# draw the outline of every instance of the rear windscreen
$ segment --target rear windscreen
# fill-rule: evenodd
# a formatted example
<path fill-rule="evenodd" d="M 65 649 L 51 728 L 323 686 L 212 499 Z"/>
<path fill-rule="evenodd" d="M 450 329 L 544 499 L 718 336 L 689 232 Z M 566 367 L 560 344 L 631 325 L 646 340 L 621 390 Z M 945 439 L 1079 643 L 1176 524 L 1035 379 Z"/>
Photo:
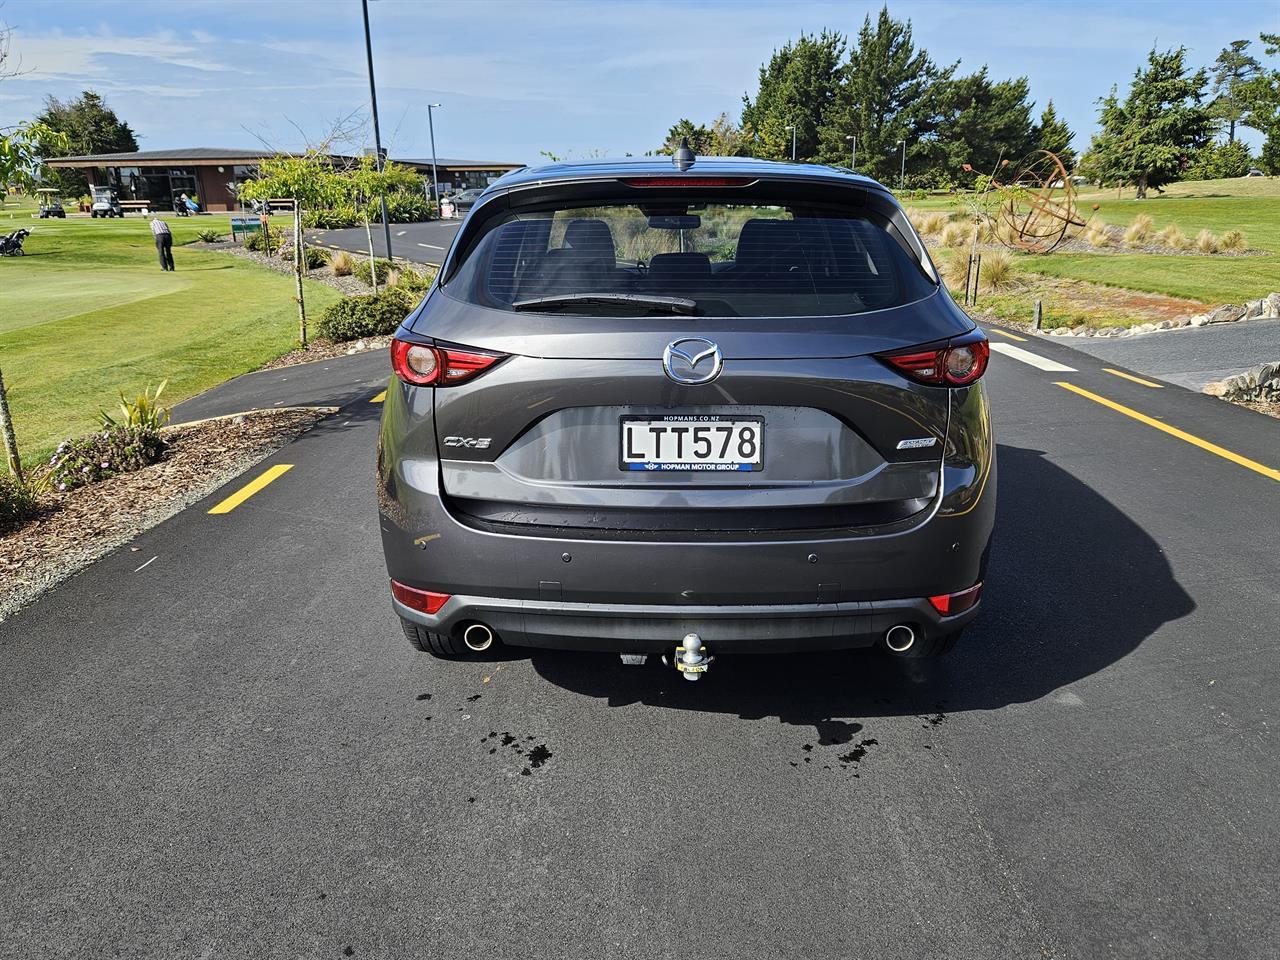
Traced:
<path fill-rule="evenodd" d="M 497 309 L 640 316 L 673 311 L 710 316 L 810 316 L 855 314 L 902 305 L 928 296 L 937 288 L 888 221 L 865 209 L 777 206 L 747 203 L 624 202 L 618 204 L 524 210 L 493 226 L 471 250 L 444 288 L 450 296 Z"/>

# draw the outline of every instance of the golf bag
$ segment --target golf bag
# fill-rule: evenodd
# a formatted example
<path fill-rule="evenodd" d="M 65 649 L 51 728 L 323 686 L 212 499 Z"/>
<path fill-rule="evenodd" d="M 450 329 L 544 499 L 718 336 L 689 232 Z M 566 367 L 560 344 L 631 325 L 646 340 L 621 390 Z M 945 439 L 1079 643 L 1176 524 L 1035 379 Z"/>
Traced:
<path fill-rule="evenodd" d="M 24 255 L 23 244 L 30 231 L 25 229 L 21 229 L 0 238 L 0 256 L 17 256 Z"/>

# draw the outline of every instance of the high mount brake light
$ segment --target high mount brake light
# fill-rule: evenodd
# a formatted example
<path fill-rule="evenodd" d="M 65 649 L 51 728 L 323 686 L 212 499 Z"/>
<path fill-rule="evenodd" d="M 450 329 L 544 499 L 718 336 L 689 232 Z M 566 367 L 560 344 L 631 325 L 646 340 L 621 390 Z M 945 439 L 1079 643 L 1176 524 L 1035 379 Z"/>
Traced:
<path fill-rule="evenodd" d="M 980 597 L 982 586 L 982 581 L 965 590 L 950 594 L 932 596 L 928 598 L 929 602 L 941 616 L 953 616 L 970 609 L 977 603 Z"/>
<path fill-rule="evenodd" d="M 740 177 L 648 177 L 644 178 L 626 178 L 621 181 L 627 185 L 634 187 L 731 187 L 744 186 L 754 182 L 756 178 Z"/>
<path fill-rule="evenodd" d="M 989 344 L 981 334 L 976 332 L 953 340 L 936 348 L 880 355 L 879 359 L 920 383 L 956 387 L 967 386 L 977 381 L 985 372 L 989 358 Z"/>
<path fill-rule="evenodd" d="M 417 386 L 450 386 L 466 382 L 504 359 L 504 355 L 486 353 L 449 347 L 432 347 L 394 338 L 391 347 L 392 365 L 397 376 L 404 382 Z"/>

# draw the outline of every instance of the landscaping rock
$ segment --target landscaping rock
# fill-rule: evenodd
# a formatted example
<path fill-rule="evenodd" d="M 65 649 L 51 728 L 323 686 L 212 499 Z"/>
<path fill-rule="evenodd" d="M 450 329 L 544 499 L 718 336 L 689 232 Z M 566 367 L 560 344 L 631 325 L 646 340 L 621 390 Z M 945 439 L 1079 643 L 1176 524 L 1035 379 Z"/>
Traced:
<path fill-rule="evenodd" d="M 1272 292 L 1263 300 L 1263 310 L 1262 317 L 1267 319 L 1280 318 L 1280 293 Z"/>
<path fill-rule="evenodd" d="M 1230 400 L 1263 401 L 1273 401 L 1280 400 L 1280 361 L 1261 364 L 1242 373 L 1214 383 L 1207 384 L 1203 389 L 1204 393 Z"/>
<path fill-rule="evenodd" d="M 1149 322 L 1145 322 L 1129 329 L 1131 334 L 1139 334 L 1153 332 L 1158 328 L 1165 329 L 1160 327 L 1155 323 Z"/>
<path fill-rule="evenodd" d="M 1208 316 L 1208 323 L 1217 323 L 1234 322 L 1239 320 L 1244 316 L 1246 309 L 1243 305 L 1227 304 L 1212 311 Z"/>
<path fill-rule="evenodd" d="M 1242 319 L 1247 320 L 1254 319 L 1262 316 L 1264 309 L 1264 301 L 1260 299 L 1259 300 L 1247 301 L 1245 305 L 1245 313 Z"/>
<path fill-rule="evenodd" d="M 1210 323 L 1210 314 L 1200 314 L 1190 318 L 1189 322 L 1190 326 L 1201 327 Z"/>
<path fill-rule="evenodd" d="M 1167 330 L 1176 328 L 1180 325 L 1175 320 L 1167 319 L 1168 320 L 1163 320 L 1155 324 L 1155 330 Z"/>

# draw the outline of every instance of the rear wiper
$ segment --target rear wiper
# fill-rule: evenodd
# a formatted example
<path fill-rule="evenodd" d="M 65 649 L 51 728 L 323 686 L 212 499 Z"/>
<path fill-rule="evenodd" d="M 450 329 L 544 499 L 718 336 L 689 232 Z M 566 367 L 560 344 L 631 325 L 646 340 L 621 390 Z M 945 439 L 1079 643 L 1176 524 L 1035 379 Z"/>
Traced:
<path fill-rule="evenodd" d="M 512 302 L 511 309 L 518 311 L 535 310 L 578 305 L 605 304 L 641 306 L 677 314 L 693 315 L 697 308 L 696 301 L 687 298 L 629 293 L 600 292 L 596 293 L 573 293 L 522 299 Z"/>

